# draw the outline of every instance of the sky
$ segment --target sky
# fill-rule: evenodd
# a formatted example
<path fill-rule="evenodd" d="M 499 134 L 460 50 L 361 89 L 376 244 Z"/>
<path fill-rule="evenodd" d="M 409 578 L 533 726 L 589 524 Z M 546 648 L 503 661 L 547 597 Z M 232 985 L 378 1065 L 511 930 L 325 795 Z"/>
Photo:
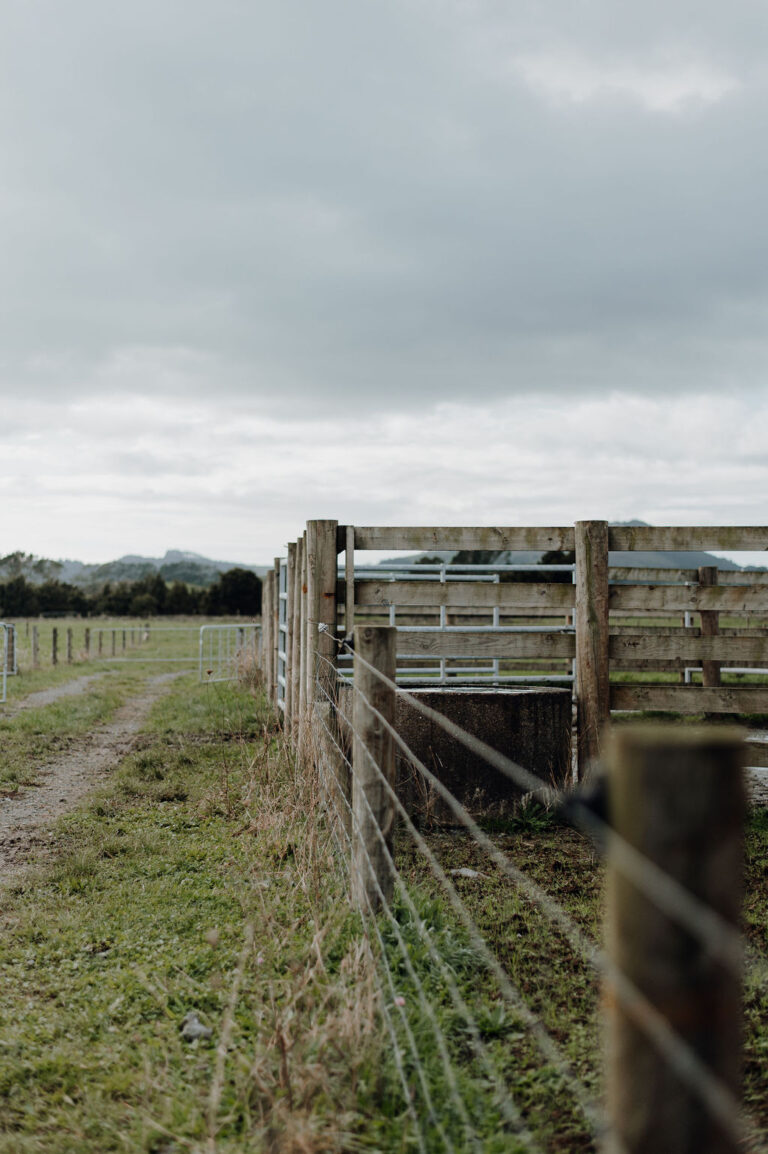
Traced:
<path fill-rule="evenodd" d="M 0 550 L 93 561 L 178 548 L 254 564 L 269 562 L 317 516 L 358 524 L 562 525 L 587 517 L 666 524 L 764 524 L 768 475 L 768 234 L 765 207 L 768 202 L 768 16 L 762 2 L 549 0 L 135 0 L 128 6 L 89 0 L 0 0 Z"/>

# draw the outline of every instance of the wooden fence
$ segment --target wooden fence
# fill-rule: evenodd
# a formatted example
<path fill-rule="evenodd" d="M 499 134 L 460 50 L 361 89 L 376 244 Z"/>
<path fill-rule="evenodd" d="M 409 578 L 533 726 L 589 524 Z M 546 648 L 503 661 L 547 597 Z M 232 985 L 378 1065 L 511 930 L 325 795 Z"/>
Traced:
<path fill-rule="evenodd" d="M 267 574 L 264 585 L 264 667 L 269 693 L 283 707 L 287 729 L 297 729 L 316 699 L 318 685 L 331 684 L 338 661 L 338 639 L 356 623 L 385 618 L 393 606 L 403 615 L 398 623 L 438 616 L 443 627 L 398 630 L 398 658 L 470 660 L 494 658 L 515 668 L 563 670 L 573 663 L 580 776 L 599 754 L 602 731 L 613 710 L 745 715 L 768 712 L 768 684 L 723 684 L 722 670 L 768 667 L 768 572 L 609 567 L 609 551 L 768 551 L 768 527 L 613 527 L 602 521 L 583 521 L 567 527 L 390 527 L 346 526 L 327 520 L 308 522 L 306 530 Z M 444 551 L 455 550 L 574 551 L 575 563 L 572 585 L 544 579 L 528 582 L 385 580 L 355 575 L 355 551 Z M 757 744 L 751 750 L 751 764 L 768 765 L 768 747 Z M 690 668 L 701 669 L 700 683 L 679 683 Z M 648 681 L 622 681 L 618 674 L 644 675 Z M 338 578 L 338 556 L 344 553 L 344 577 Z M 492 619 L 485 630 L 474 622 L 484 615 Z M 676 674 L 676 682 L 663 683 L 658 674 Z M 541 627 L 534 631 L 519 626 L 527 619 Z"/>

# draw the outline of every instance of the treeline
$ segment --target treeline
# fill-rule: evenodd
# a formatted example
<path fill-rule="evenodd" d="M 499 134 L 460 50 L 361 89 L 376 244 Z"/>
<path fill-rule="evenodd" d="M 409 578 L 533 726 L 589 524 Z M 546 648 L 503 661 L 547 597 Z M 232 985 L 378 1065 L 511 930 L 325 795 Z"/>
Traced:
<path fill-rule="evenodd" d="M 49 580 L 41 584 L 32 584 L 21 575 L 0 585 L 0 616 L 9 618 L 42 616 L 110 616 L 203 615 L 212 616 L 227 615 L 258 616 L 261 611 L 261 579 L 247 569 L 234 568 L 220 575 L 216 582 L 206 589 L 197 589 L 177 580 L 169 586 L 158 573 L 132 582 L 106 583 L 97 591 L 87 592 L 63 581 Z"/>

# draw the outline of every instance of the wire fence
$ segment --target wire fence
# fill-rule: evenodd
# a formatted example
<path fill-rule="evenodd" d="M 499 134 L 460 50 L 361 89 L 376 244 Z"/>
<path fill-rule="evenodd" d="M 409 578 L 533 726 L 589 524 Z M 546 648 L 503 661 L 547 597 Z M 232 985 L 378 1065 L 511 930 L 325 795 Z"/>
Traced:
<path fill-rule="evenodd" d="M 500 843 L 451 792 L 399 732 L 391 706 L 396 696 L 506 777 L 519 795 L 533 796 L 551 810 L 556 809 L 600 846 L 622 883 L 632 885 L 644 902 L 694 941 L 699 965 L 714 971 L 728 989 L 740 985 L 745 947 L 729 910 L 717 910 L 636 847 L 577 795 L 556 789 L 406 691 L 356 644 L 345 644 L 355 661 L 354 690 L 340 695 L 335 662 L 318 649 L 314 652 L 315 704 L 306 732 L 322 775 L 330 825 L 339 857 L 369 927 L 382 964 L 381 1004 L 406 1111 L 420 1150 L 490 1150 L 473 1079 L 480 1078 L 497 1110 L 509 1148 L 538 1151 L 544 1148 L 517 1088 L 520 1072 L 508 1069 L 488 1039 L 478 1004 L 447 955 L 441 934 L 419 910 L 419 899 L 397 866 L 393 824 L 435 882 L 460 934 L 519 1029 L 529 1038 L 559 1095 L 567 1097 L 591 1148 L 636 1149 L 595 1095 L 593 1081 L 577 1068 L 559 1030 L 553 1030 L 513 978 L 425 834 L 398 794 L 393 769 L 395 752 L 445 804 L 453 820 L 501 877 L 511 882 L 603 986 L 622 1020 L 638 1031 L 695 1104 L 696 1111 L 727 1142 L 716 1149 L 765 1151 L 755 1123 L 745 1114 L 727 1064 L 712 1062 L 706 1046 L 697 1045 L 695 1030 L 677 1028 L 675 1014 L 666 1013 L 543 885 L 515 863 Z M 752 950 L 749 959 L 753 981 L 766 982 L 767 960 Z M 441 1001 L 451 1005 L 463 1044 L 456 1048 L 456 1025 L 445 1031 Z M 428 981 L 413 961 L 415 940 L 432 967 Z M 474 1077 L 467 1079 L 467 1049 Z M 400 992 L 404 981 L 411 993 L 407 999 Z M 381 757 L 382 737 L 391 751 Z M 382 692 L 391 707 L 382 709 Z"/>

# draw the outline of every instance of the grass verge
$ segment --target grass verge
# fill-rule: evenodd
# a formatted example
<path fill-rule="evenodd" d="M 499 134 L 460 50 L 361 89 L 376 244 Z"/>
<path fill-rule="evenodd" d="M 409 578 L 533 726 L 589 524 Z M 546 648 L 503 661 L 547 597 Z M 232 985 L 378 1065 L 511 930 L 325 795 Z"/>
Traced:
<path fill-rule="evenodd" d="M 249 695 L 226 686 L 202 687 L 186 678 L 153 710 L 150 731 L 86 808 L 59 823 L 56 858 L 2 895 L 0 950 L 0 1150 L 9 1154 L 128 1151 L 337 1151 L 355 1145 L 375 1034 L 372 960 L 358 920 L 350 910 L 317 823 L 312 783 L 294 772 L 264 710 Z M 213 1036 L 185 1042 L 179 1027 L 191 1011 Z M 223 730 L 227 718 L 239 728 Z"/>

